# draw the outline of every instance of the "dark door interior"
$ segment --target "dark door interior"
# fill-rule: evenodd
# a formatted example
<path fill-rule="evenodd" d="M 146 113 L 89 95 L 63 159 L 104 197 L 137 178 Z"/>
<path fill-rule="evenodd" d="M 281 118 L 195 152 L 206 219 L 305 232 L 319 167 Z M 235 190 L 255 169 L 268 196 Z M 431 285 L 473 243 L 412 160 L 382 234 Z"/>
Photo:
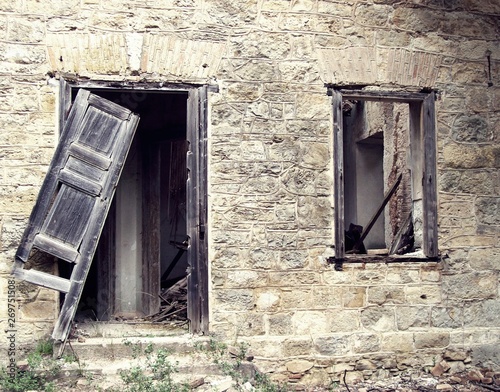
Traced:
<path fill-rule="evenodd" d="M 186 157 L 188 146 L 186 134 L 187 102 L 188 92 L 100 89 L 90 89 L 93 93 L 127 108 L 140 115 L 139 125 L 125 164 L 116 192 L 84 289 L 76 318 L 80 320 L 135 320 L 157 314 L 162 308 L 160 293 L 186 278 L 188 265 L 187 248 L 189 244 L 186 214 L 186 188 L 187 180 Z M 176 312 L 176 318 L 186 317 L 186 310 Z M 73 88 L 72 95 L 76 95 L 77 89 Z"/>

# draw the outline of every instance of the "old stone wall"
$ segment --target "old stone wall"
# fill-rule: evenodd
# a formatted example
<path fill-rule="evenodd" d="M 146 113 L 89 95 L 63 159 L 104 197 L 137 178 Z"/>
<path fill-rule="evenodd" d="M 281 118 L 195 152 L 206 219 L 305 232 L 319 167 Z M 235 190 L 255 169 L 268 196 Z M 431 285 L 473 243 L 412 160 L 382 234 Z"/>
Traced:
<path fill-rule="evenodd" d="M 8 284 L 12 260 L 58 138 L 58 77 L 66 75 L 94 80 L 206 83 L 218 85 L 220 91 L 209 95 L 209 240 L 211 332 L 220 339 L 249 341 L 258 365 L 281 376 L 306 383 L 336 379 L 347 369 L 351 378 L 381 376 L 406 369 L 430 367 L 443 356 L 457 371 L 470 364 L 499 368 L 500 316 L 499 279 L 500 263 L 500 204 L 499 31 L 500 7 L 496 1 L 471 1 L 311 0 L 168 0 L 162 1 L 66 0 L 49 4 L 33 0 L 1 2 L 0 8 L 0 311 L 1 330 L 8 328 Z M 333 231 L 332 110 L 324 83 L 370 85 L 389 90 L 437 89 L 439 249 L 443 257 L 441 262 L 345 265 L 344 271 L 335 271 L 325 258 L 332 255 Z M 56 315 L 57 294 L 17 282 L 17 343 L 28 343 L 51 331 Z M 0 346 L 9 345 L 9 335 L 1 333 Z"/>

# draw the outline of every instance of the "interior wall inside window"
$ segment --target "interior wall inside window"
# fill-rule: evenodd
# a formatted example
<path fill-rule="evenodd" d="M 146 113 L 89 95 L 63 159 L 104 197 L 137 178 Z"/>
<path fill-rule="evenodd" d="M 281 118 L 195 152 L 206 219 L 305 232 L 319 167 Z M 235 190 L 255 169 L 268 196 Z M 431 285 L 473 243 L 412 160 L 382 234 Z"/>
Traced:
<path fill-rule="evenodd" d="M 384 211 L 378 218 L 363 243 L 366 249 L 382 253 L 388 252 L 395 237 L 406 221 L 413 209 L 411 186 L 411 173 L 409 161 L 409 118 L 408 105 L 373 101 L 346 101 L 343 112 L 344 172 L 344 220 L 347 231 L 351 223 L 362 226 L 364 230 L 371 219 L 384 200 L 384 196 L 395 182 L 398 176 L 402 173 L 402 180 L 395 193 L 390 199 Z"/>

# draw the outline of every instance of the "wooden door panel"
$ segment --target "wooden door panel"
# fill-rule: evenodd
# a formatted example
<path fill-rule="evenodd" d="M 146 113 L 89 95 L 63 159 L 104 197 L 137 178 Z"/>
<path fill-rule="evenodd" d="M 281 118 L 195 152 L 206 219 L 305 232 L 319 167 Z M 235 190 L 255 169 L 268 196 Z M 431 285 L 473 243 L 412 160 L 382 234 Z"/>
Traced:
<path fill-rule="evenodd" d="M 139 120 L 139 116 L 116 104 L 81 89 L 73 104 L 56 150 L 16 255 L 16 261 L 13 273 L 21 279 L 67 293 L 57 322 L 53 334 L 54 339 L 65 341 L 81 295 L 83 287 L 115 190 Z M 38 249 L 76 265 L 69 280 L 49 276 L 37 271 L 23 269 L 33 249 Z"/>

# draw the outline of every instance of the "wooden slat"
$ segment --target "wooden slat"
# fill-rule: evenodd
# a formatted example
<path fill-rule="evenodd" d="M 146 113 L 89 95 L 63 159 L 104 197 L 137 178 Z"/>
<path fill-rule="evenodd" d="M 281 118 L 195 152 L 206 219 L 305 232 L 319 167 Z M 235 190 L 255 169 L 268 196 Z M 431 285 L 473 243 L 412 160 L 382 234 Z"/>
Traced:
<path fill-rule="evenodd" d="M 33 246 L 38 249 L 57 257 L 69 262 L 76 262 L 79 255 L 78 250 L 71 246 L 57 240 L 44 235 L 40 233 L 34 239 Z"/>
<path fill-rule="evenodd" d="M 59 174 L 59 181 L 79 190 L 92 196 L 99 196 L 102 190 L 102 186 L 100 184 L 93 181 L 88 178 L 84 177 L 73 172 L 67 169 L 62 169 Z"/>
<path fill-rule="evenodd" d="M 188 263 L 189 267 L 188 282 L 188 318 L 190 321 L 190 333 L 201 333 L 201 310 L 199 292 L 200 271 L 198 258 L 200 242 L 200 231 L 199 200 L 200 198 L 199 189 L 196 185 L 199 180 L 198 164 L 199 154 L 198 136 L 199 128 L 199 93 L 198 89 L 193 89 L 189 92 L 187 104 L 187 138 L 189 145 L 189 150 L 187 154 L 187 169 L 189 174 L 187 184 L 188 193 L 187 196 L 187 219 L 188 235 L 190 238 L 190 245 L 188 249 Z"/>
<path fill-rule="evenodd" d="M 69 149 L 69 154 L 74 157 L 80 159 L 93 165 L 103 170 L 107 170 L 111 164 L 111 159 L 92 150 L 86 147 L 75 142 L 76 143 L 72 143 Z"/>
<path fill-rule="evenodd" d="M 410 160 L 409 167 L 411 168 L 412 176 L 412 195 L 413 201 L 422 199 L 422 178 L 423 168 L 422 164 L 423 156 L 422 149 L 423 151 L 422 125 L 421 120 L 422 106 L 422 102 L 414 102 L 409 104 L 409 124 L 410 130 L 409 134 L 410 140 Z"/>
<path fill-rule="evenodd" d="M 424 252 L 427 257 L 438 257 L 438 249 L 437 240 L 438 236 L 437 229 L 437 190 L 436 145 L 435 103 L 435 93 L 430 93 L 423 102 L 422 109 L 422 127 L 424 132 L 423 139 L 424 154 L 423 191 L 423 214 L 424 236 Z"/>
<path fill-rule="evenodd" d="M 98 106 L 100 110 L 102 110 L 121 120 L 128 120 L 131 114 L 130 110 L 127 109 L 117 104 L 93 94 L 89 96 L 88 103 L 93 106 Z"/>
<path fill-rule="evenodd" d="M 59 83 L 59 135 L 63 135 L 62 134 L 65 128 L 65 124 L 67 119 L 67 117 L 70 111 L 71 103 L 71 86 L 66 82 L 64 78 L 61 77 Z"/>
<path fill-rule="evenodd" d="M 96 203 L 99 199 L 69 186 L 62 184 L 41 228 L 39 232 L 45 234 L 62 242 L 69 244 L 75 248 L 78 248 L 87 230 L 87 226 L 97 208 Z"/>
<path fill-rule="evenodd" d="M 142 297 L 143 311 L 146 315 L 150 315 L 158 313 L 160 309 L 160 301 L 159 294 L 161 289 L 160 285 L 161 265 L 160 243 L 161 243 L 161 218 L 160 214 L 161 196 L 160 186 L 161 182 L 161 161 L 162 157 L 159 150 L 163 147 L 160 143 L 150 143 L 144 152 L 143 157 L 143 174 L 144 172 L 142 195 L 142 231 L 149 234 L 142 237 L 142 256 L 143 260 L 142 267 Z"/>
<path fill-rule="evenodd" d="M 208 90 L 207 86 L 199 87 L 199 131 L 198 135 L 199 151 L 198 181 L 199 195 L 199 210 L 200 233 L 198 253 L 199 279 L 199 291 L 198 295 L 200 303 L 201 332 L 205 333 L 209 333 L 209 303 L 208 305 L 209 291 L 208 250 L 208 235 L 207 220 L 208 216 L 207 195 L 208 191 L 207 186 L 207 177 L 208 173 L 207 162 L 208 159 L 207 154 L 207 130 L 208 126 L 207 122 L 208 114 Z"/>
<path fill-rule="evenodd" d="M 59 292 L 68 293 L 70 286 L 70 281 L 66 279 L 43 272 L 34 270 L 27 270 L 20 268 L 16 268 L 13 272 L 16 277 L 25 281 L 47 288 L 59 291 Z"/>
<path fill-rule="evenodd" d="M 401 102 L 405 103 L 414 102 L 422 102 L 428 94 L 424 93 L 396 92 L 374 91 L 355 90 L 345 89 L 339 89 L 338 91 L 342 94 L 344 99 L 355 100 L 373 101 L 386 102 Z"/>
<path fill-rule="evenodd" d="M 422 257 L 411 255 L 372 255 L 366 254 L 368 255 L 345 255 L 345 262 L 350 263 L 378 263 L 382 264 L 399 263 L 418 262 L 423 263 L 439 261 L 439 257 L 433 257 L 431 258 L 422 256 Z"/>
<path fill-rule="evenodd" d="M 333 90 L 332 95 L 333 118 L 334 124 L 333 136 L 334 140 L 334 155 L 333 159 L 334 165 L 334 211 L 335 233 L 335 259 L 342 260 L 345 255 L 345 243 L 344 202 L 344 181 L 343 174 L 344 169 L 343 160 L 343 119 L 342 106 L 343 96 L 339 91 Z"/>

